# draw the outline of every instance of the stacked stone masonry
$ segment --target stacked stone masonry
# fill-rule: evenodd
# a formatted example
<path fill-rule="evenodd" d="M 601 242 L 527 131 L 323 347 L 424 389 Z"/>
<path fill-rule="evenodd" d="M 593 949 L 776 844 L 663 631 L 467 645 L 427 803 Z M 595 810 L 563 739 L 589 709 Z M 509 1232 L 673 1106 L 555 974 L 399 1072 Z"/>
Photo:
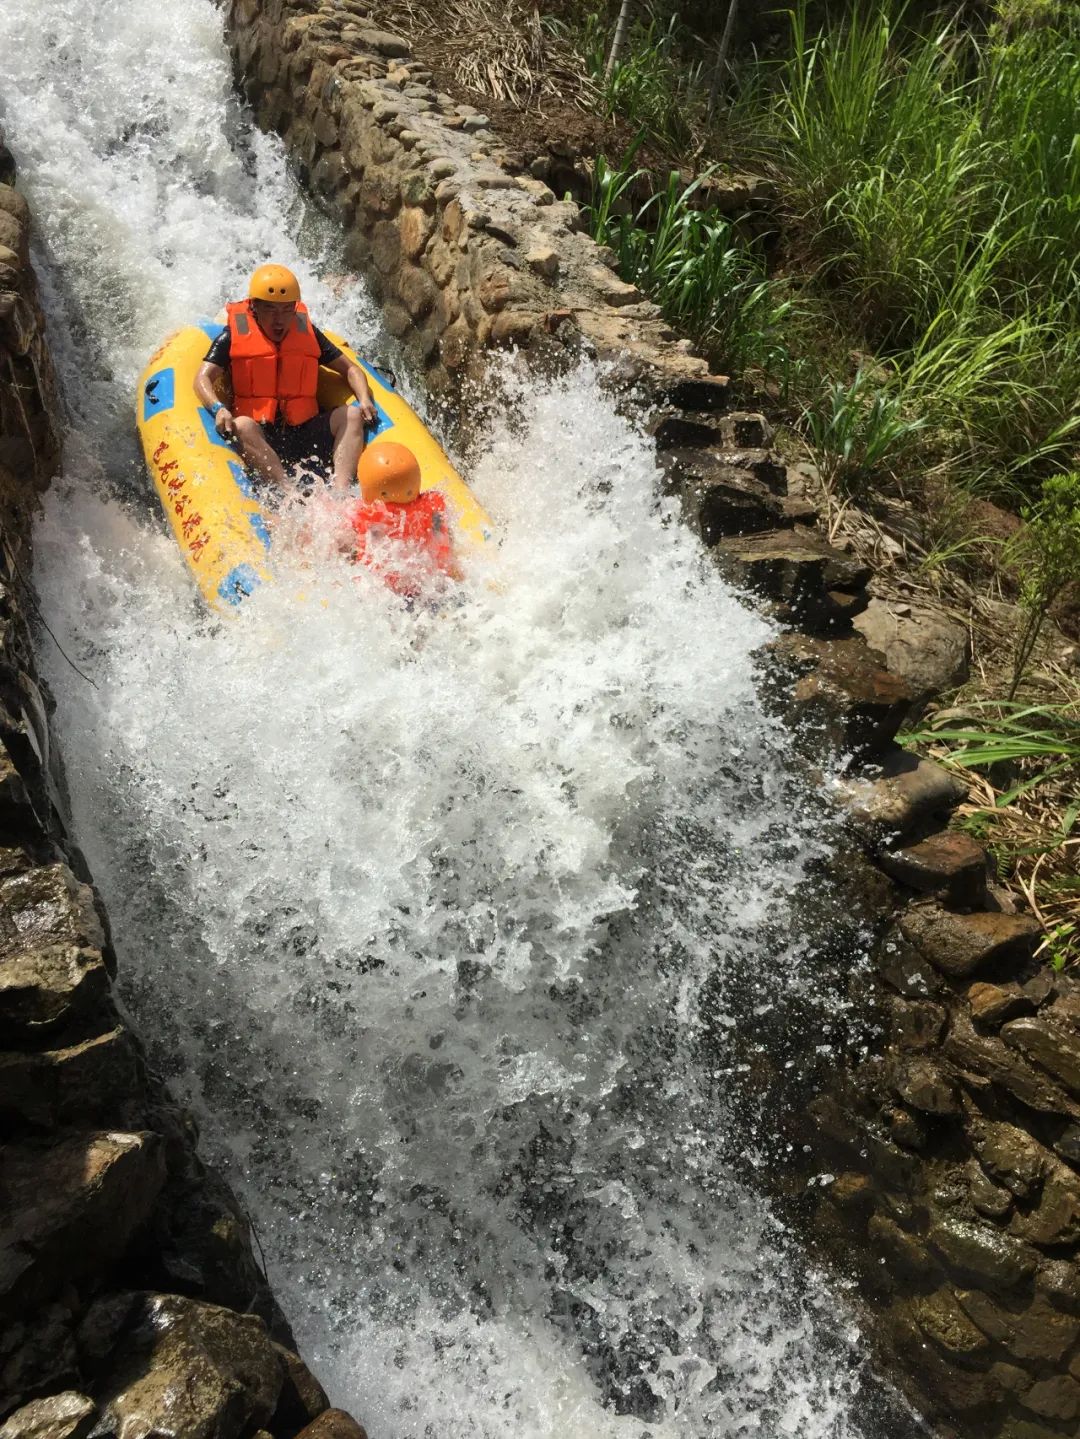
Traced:
<path fill-rule="evenodd" d="M 262 1439 L 364 1439 L 361 1426 L 330 1403 L 295 1352 L 291 1335 L 251 1254 L 247 1223 L 227 1189 L 196 1157 L 194 1125 L 149 1071 L 138 1041 L 121 1019 L 111 994 L 114 959 L 102 913 L 79 856 L 65 842 L 53 800 L 63 776 L 50 772 L 47 703 L 35 675 L 22 576 L 28 573 L 31 511 L 58 462 L 57 397 L 29 253 L 29 215 L 8 153 L 0 140 L 0 658 L 0 1225 L 0 1437 L 7 1439 L 69 1439 L 139 1433 Z"/>
<path fill-rule="evenodd" d="M 965 789 L 937 766 L 907 755 L 893 743 L 897 728 L 937 690 L 962 679 L 967 659 L 964 635 L 921 616 L 923 633 L 868 593 L 869 572 L 822 536 L 803 470 L 780 462 L 766 418 L 733 409 L 728 387 L 613 269 L 613 256 L 586 236 L 578 208 L 544 183 L 557 173 L 549 155 L 532 161 L 505 148 L 477 109 L 438 92 L 405 38 L 381 27 L 376 0 L 230 0 L 230 33 L 239 81 L 263 125 L 281 132 L 301 178 L 344 227 L 348 256 L 382 302 L 386 325 L 432 390 L 468 415 L 469 381 L 482 379 L 488 350 L 514 347 L 532 367 L 559 370 L 588 355 L 604 361 L 611 386 L 647 402 L 665 484 L 724 572 L 785 626 L 769 665 L 769 689 L 810 759 L 826 750 L 855 759 L 838 799 L 854 841 L 873 870 L 877 938 L 871 987 L 858 1001 L 882 1015 L 881 1052 L 837 1077 L 812 1104 L 808 1130 L 792 1117 L 792 1138 L 811 1137 L 814 1167 L 836 1167 L 835 1182 L 820 1189 L 810 1229 L 846 1272 L 856 1274 L 882 1358 L 941 1434 L 983 1439 L 1054 1439 L 1080 1431 L 1080 990 L 1037 959 L 1038 930 L 994 889 L 982 849 L 946 825 Z"/>

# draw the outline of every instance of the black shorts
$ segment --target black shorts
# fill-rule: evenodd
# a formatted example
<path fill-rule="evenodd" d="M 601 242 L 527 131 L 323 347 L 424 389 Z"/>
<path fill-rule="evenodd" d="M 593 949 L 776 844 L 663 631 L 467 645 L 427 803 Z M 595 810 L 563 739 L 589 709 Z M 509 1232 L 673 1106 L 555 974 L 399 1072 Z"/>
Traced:
<path fill-rule="evenodd" d="M 288 466 L 308 461 L 327 466 L 331 463 L 333 451 L 333 437 L 330 424 L 330 411 L 320 411 L 316 416 L 296 426 L 278 422 L 262 425 L 264 436 L 284 466 Z"/>

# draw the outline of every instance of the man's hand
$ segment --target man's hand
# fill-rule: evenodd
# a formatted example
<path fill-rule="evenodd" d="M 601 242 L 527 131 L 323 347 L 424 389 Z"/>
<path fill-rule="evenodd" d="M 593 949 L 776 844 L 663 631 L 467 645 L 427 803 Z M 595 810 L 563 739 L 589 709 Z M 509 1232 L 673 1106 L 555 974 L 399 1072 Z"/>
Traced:
<path fill-rule="evenodd" d="M 214 417 L 215 429 L 222 437 L 235 438 L 237 434 L 237 430 L 235 420 L 231 412 L 223 406 L 217 410 Z"/>
<path fill-rule="evenodd" d="M 358 397 L 358 403 L 365 426 L 374 426 L 378 421 L 378 413 L 369 392 L 366 397 Z"/>

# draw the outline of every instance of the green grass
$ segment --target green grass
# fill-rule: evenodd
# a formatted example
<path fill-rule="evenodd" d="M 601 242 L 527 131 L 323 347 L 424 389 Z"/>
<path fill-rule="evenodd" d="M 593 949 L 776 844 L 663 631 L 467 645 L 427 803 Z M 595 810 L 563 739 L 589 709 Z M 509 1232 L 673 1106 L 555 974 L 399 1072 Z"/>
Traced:
<path fill-rule="evenodd" d="M 1000 472 L 1003 485 L 1033 486 L 1047 469 L 1066 464 L 1077 439 L 1080 366 L 1080 153 L 1075 116 L 1080 112 L 1080 20 L 1063 8 L 1059 25 L 982 38 L 955 23 L 921 35 L 905 29 L 903 7 L 880 4 L 852 9 L 844 26 L 811 34 L 803 3 L 793 12 L 790 53 L 774 75 L 770 102 L 757 115 L 762 151 L 779 170 L 798 228 L 809 237 L 819 280 L 848 308 L 857 334 L 897 372 L 897 393 L 905 413 L 921 415 L 960 479 Z"/>
<path fill-rule="evenodd" d="M 685 185 L 677 172 L 670 173 L 666 188 L 651 196 L 634 211 L 629 204 L 630 192 L 643 172 L 631 170 L 627 162 L 616 168 L 600 157 L 596 163 L 589 218 L 592 237 L 614 249 L 622 276 L 638 286 L 658 304 L 668 320 L 696 341 L 717 365 L 739 376 L 753 369 L 785 381 L 791 369 L 791 356 L 782 336 L 793 306 L 784 286 L 767 278 L 762 259 L 737 237 L 730 221 L 698 206 L 699 191 L 709 172 Z"/>

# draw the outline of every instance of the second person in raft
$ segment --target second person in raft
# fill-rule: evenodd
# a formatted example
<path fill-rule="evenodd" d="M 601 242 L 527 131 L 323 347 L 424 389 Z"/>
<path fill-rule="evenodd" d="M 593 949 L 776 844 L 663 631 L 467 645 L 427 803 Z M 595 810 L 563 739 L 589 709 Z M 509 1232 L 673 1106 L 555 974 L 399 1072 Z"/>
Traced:
<path fill-rule="evenodd" d="M 310 321 L 295 274 L 282 265 L 266 264 L 251 276 L 247 300 L 227 304 L 228 325 L 212 344 L 193 382 L 197 398 L 212 413 L 218 434 L 235 438 L 249 467 L 284 495 L 294 490 L 283 467 L 313 458 L 321 464 L 333 463 L 333 487 L 345 489 L 353 482 L 364 441 L 364 427 L 378 421 L 365 373 Z M 320 364 L 344 376 L 358 403 L 320 411 L 316 393 Z M 232 409 L 220 402 L 214 386 L 228 371 L 233 391 Z"/>
<path fill-rule="evenodd" d="M 406 447 L 394 441 L 376 440 L 360 458 L 357 476 L 361 493 L 360 501 L 347 512 L 354 556 L 408 603 L 435 596 L 441 579 L 462 580 L 462 572 L 456 560 L 445 499 L 436 488 L 421 493 L 421 471 L 414 454 Z"/>

